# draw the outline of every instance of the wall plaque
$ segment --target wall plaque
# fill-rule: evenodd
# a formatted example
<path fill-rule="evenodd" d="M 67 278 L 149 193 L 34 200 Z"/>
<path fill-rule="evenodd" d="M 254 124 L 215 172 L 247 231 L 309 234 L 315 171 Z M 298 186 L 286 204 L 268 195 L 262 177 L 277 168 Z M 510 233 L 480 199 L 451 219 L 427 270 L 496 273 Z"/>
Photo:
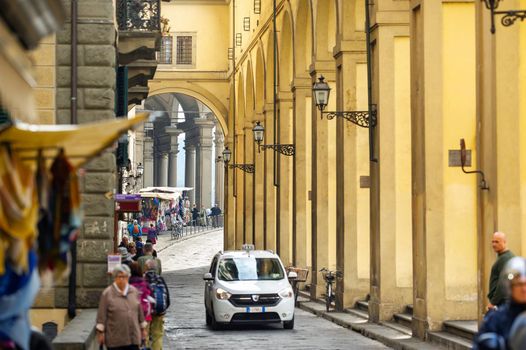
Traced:
<path fill-rule="evenodd" d="M 449 150 L 449 158 L 448 156 L 449 162 L 449 167 L 461 167 L 461 151 L 459 150 Z M 472 154 L 471 150 L 466 150 L 466 162 L 465 167 L 471 167 L 472 163 L 472 159 L 471 154 Z"/>
<path fill-rule="evenodd" d="M 370 176 L 360 176 L 360 188 L 370 188 Z"/>

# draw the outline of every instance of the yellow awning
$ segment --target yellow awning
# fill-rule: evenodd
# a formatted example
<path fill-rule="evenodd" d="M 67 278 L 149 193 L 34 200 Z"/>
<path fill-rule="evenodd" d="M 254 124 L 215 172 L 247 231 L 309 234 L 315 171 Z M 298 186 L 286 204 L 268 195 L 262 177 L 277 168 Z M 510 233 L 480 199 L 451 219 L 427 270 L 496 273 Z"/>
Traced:
<path fill-rule="evenodd" d="M 129 119 L 122 118 L 77 125 L 37 125 L 15 122 L 0 130 L 0 143 L 8 144 L 15 153 L 24 161 L 33 161 L 37 159 L 39 150 L 42 150 L 44 156 L 49 159 L 53 159 L 62 148 L 67 158 L 73 166 L 78 167 L 98 155 L 105 149 L 112 145 L 121 135 L 138 124 L 145 121 L 148 116 L 146 112 Z"/>

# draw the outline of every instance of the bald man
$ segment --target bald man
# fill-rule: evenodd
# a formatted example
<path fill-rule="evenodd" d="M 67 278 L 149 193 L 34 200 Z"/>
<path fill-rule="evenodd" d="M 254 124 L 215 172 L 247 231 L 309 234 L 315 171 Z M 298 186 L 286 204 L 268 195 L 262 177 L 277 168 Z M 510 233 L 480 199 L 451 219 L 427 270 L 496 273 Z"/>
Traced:
<path fill-rule="evenodd" d="M 501 274 L 509 260 L 515 256 L 511 251 L 507 249 L 507 244 L 506 235 L 501 232 L 495 232 L 492 239 L 492 247 L 497 255 L 497 259 L 492 268 L 490 277 L 488 298 L 490 302 L 488 305 L 488 310 L 490 310 L 500 306 L 506 302 L 506 289 L 500 279 Z"/>

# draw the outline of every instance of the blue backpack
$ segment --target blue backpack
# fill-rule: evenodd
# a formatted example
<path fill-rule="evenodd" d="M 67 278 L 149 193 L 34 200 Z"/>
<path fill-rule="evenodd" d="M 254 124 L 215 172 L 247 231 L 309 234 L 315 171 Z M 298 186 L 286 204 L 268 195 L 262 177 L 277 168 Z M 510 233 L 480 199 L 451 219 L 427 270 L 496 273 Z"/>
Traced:
<path fill-rule="evenodd" d="M 170 300 L 169 291 L 167 286 L 165 280 L 154 271 L 149 271 L 145 273 L 145 278 L 149 285 L 152 292 L 152 296 L 155 300 L 155 305 L 153 306 L 152 315 L 165 315 L 166 311 L 170 305 Z"/>

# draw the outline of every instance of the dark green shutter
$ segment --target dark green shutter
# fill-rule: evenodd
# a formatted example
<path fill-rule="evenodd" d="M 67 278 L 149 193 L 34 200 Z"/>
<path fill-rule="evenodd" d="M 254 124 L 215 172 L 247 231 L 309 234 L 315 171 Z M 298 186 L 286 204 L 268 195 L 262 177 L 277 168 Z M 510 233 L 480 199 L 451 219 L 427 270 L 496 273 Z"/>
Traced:
<path fill-rule="evenodd" d="M 117 68 L 116 95 L 115 102 L 116 100 L 115 112 L 117 117 L 126 117 L 128 112 L 128 66 L 122 66 Z"/>

